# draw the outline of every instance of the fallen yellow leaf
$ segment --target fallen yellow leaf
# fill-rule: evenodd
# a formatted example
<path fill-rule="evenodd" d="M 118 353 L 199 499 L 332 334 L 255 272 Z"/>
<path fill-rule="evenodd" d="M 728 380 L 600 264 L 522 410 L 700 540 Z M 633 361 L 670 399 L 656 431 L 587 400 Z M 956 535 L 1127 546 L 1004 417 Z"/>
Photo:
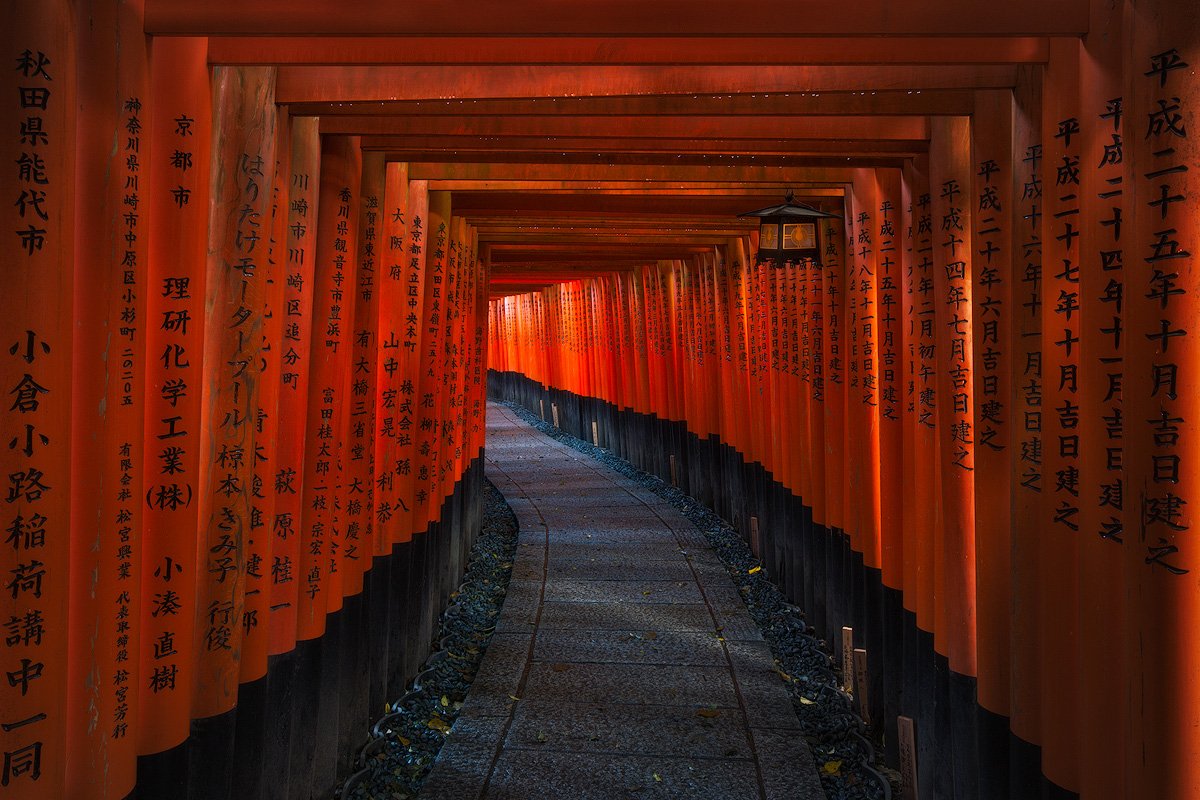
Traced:
<path fill-rule="evenodd" d="M 806 705 L 811 705 L 815 704 L 815 701 L 803 696 L 800 697 L 801 704 Z"/>
<path fill-rule="evenodd" d="M 756 574 L 756 573 L 761 571 L 763 567 L 759 566 L 755 566 L 748 571 L 748 574 Z"/>
<path fill-rule="evenodd" d="M 823 769 L 826 774 L 833 775 L 839 775 L 843 762 L 840 760 L 835 760 L 833 761 L 827 762 L 823 765 Z"/>
<path fill-rule="evenodd" d="M 709 718 L 717 718 L 720 714 L 719 710 L 708 708 L 703 708 L 705 709 L 700 709 L 696 712 L 698 716 Z"/>
<path fill-rule="evenodd" d="M 657 782 L 662 782 L 662 780 L 661 776 L 657 773 L 653 773 L 653 779 Z"/>
<path fill-rule="evenodd" d="M 451 727 L 445 720 L 435 715 L 427 723 L 428 727 L 444 734 L 448 734 Z"/>

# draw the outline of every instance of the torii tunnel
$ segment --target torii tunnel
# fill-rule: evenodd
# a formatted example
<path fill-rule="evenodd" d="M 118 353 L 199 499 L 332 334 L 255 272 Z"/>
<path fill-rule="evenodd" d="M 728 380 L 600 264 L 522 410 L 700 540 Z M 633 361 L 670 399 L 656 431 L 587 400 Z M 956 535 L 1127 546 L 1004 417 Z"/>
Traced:
<path fill-rule="evenodd" d="M 1200 427 L 1200 22 L 1194 0 L 846 0 L 834 3 L 704 0 L 333 2 L 326 0 L 10 0 L 3 26 L 3 139 L 0 488 L 0 798 L 330 798 L 373 718 L 413 677 L 480 525 L 487 398 L 513 402 L 687 491 L 741 531 L 771 578 L 840 657 L 843 626 L 866 653 L 871 716 L 882 727 L 880 762 L 900 764 L 898 719 L 913 720 L 922 798 L 1200 798 L 1200 542 Z M 834 216 L 820 222 L 821 263 L 757 263 L 758 224 L 738 214 L 780 202 L 787 191 Z"/>

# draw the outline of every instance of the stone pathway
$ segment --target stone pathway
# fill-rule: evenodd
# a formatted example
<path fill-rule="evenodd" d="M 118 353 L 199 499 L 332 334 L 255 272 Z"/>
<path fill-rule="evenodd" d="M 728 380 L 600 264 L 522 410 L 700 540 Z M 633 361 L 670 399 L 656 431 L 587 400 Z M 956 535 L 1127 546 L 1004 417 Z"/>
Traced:
<path fill-rule="evenodd" d="M 488 404 L 487 475 L 508 500 L 520 523 L 518 554 L 500 622 L 471 691 L 421 794 L 422 800 L 524 800 L 534 798 L 595 800 L 703 798 L 707 800 L 806 800 L 824 797 L 810 754 L 768 650 L 726 572 L 697 529 L 660 498 L 594 460 L 532 429 L 504 406 Z"/>

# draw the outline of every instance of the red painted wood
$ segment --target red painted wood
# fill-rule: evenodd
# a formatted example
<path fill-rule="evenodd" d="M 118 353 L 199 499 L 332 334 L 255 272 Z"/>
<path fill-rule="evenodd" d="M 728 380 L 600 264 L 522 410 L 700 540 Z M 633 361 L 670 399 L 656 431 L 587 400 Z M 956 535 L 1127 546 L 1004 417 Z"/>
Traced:
<path fill-rule="evenodd" d="M 320 142 L 315 118 L 295 117 L 291 119 L 285 274 L 281 318 L 280 362 L 278 413 L 280 422 L 271 487 L 276 497 L 270 528 L 272 538 L 269 653 L 273 655 L 291 651 L 297 639 L 301 583 L 302 528 L 309 383 L 311 375 L 311 357 L 320 166 Z"/>
<path fill-rule="evenodd" d="M 198 486 L 199 559 L 197 580 L 195 648 L 198 669 L 193 690 L 193 717 L 208 717 L 228 711 L 236 705 L 239 670 L 247 548 L 251 524 L 259 360 L 263 331 L 264 286 L 269 247 L 275 136 L 274 71 L 269 68 L 218 68 L 213 75 L 213 144 L 206 291 L 210 322 L 205 328 L 200 439 L 205 449 L 201 459 Z"/>
<path fill-rule="evenodd" d="M 402 357 L 392 382 L 398 392 L 396 448 L 397 492 L 397 542 L 405 542 L 424 529 L 417 526 L 419 453 L 421 402 L 419 391 L 427 334 L 426 318 L 430 284 L 426 246 L 429 221 L 429 197 L 425 181 L 407 181 L 407 197 L 403 212 L 406 218 L 404 255 L 399 256 L 406 288 L 405 297 Z M 389 166 L 390 180 L 398 183 L 402 176 Z M 393 205 L 393 219 L 397 207 Z"/>
<path fill-rule="evenodd" d="M 847 402 L 845 297 L 846 293 L 844 239 L 843 224 L 835 220 L 828 220 L 822 225 L 825 236 L 825 250 L 822 270 L 824 390 L 824 426 L 825 518 L 819 521 L 829 528 L 845 530 L 844 492 L 845 472 L 844 434 Z"/>
<path fill-rule="evenodd" d="M 777 0 L 757 7 L 754 14 L 728 14 L 728 6 L 716 0 L 666 0 L 649 9 L 634 0 L 616 0 L 594 8 L 565 10 L 538 0 L 519 0 L 500 9 L 488 3 L 472 0 L 449 9 L 440 6 L 348 8 L 326 0 L 311 0 L 302 4 L 274 0 L 248 5 L 225 0 L 199 6 L 179 0 L 150 0 L 147 12 L 148 33 L 198 33 L 364 35 L 398 34 L 413 35 L 593 34 L 634 36 L 670 34 L 692 36 L 884 35 L 935 33 L 955 35 L 1038 34 L 1078 34 L 1087 30 L 1087 5 L 1081 0 L 1072 0 L 1049 8 L 1033 0 L 1021 0 L 1000 6 L 976 0 L 949 6 L 935 0 L 914 0 L 900 14 L 884 0 L 871 0 L 850 6 L 814 7 L 797 16 L 790 4 Z"/>
<path fill-rule="evenodd" d="M 1042 330 L 1040 310 L 1043 262 L 1042 233 L 1039 214 L 1044 208 L 1039 194 L 1041 147 L 1041 70 L 1029 74 L 1014 94 L 1013 165 L 1012 191 L 1014 199 L 1013 225 L 1016 268 L 1014 288 L 1014 326 L 1010 340 L 1014 358 L 1012 398 L 1015 429 L 1013 434 L 1012 489 L 1012 612 L 1014 620 L 1034 618 L 1038 614 L 1041 594 L 1040 529 L 1039 522 L 1043 456 L 1042 417 L 1043 407 Z M 1010 729 L 1027 743 L 1039 742 L 1043 708 L 1040 698 L 1040 656 L 1042 639 L 1040 625 L 1014 625 L 1010 638 L 1011 686 Z"/>
<path fill-rule="evenodd" d="M 271 638 L 273 567 L 278 538 L 274 529 L 278 496 L 273 483 L 281 463 L 278 456 L 282 439 L 291 433 L 281 414 L 282 375 L 284 371 L 284 327 L 287 322 L 285 303 L 290 265 L 288 261 L 289 195 L 291 180 L 291 127 L 282 112 L 276 128 L 274 176 L 272 185 L 269 250 L 263 272 L 264 285 L 263 335 L 260 348 L 258 402 L 254 424 L 256 439 L 253 461 L 251 520 L 246 545 L 245 597 L 242 618 L 243 637 L 239 680 L 244 684 L 267 675 Z"/>
<path fill-rule="evenodd" d="M 147 361 L 143 441 L 146 477 L 138 492 L 143 514 L 139 667 L 137 734 L 139 754 L 151 754 L 175 747 L 188 738 L 195 671 L 196 582 L 199 565 L 194 537 L 198 527 L 202 392 L 208 234 L 208 206 L 212 129 L 211 89 L 204 40 L 185 38 L 153 41 L 147 134 L 150 158 L 144 174 L 144 206 L 148 219 L 148 287 L 146 319 L 157 321 L 146 330 Z M 170 154 L 170 158 L 153 158 L 153 153 Z"/>
<path fill-rule="evenodd" d="M 847 310 L 851 348 L 851 375 L 847 401 L 855 420 L 848 454 L 853 460 L 848 484 L 852 492 L 846 506 L 857 508 L 855 528 L 865 565 L 872 569 L 881 569 L 880 424 L 879 343 L 880 317 L 876 294 L 880 279 L 880 247 L 878 227 L 881 216 L 879 194 L 874 171 L 861 170 L 856 177 L 846 210 L 851 214 L 853 236 L 848 243 L 847 297 L 854 303 Z"/>
<path fill-rule="evenodd" d="M 1062 787 L 1078 789 L 1079 652 L 1077 647 L 1079 587 L 1078 581 L 1079 535 L 1077 472 L 1081 460 L 1078 424 L 1079 373 L 1085 359 L 1080 334 L 1085 323 L 1077 308 L 1080 263 L 1079 182 L 1071 162 L 1079 162 L 1082 144 L 1079 134 L 1069 132 L 1079 119 L 1079 42 L 1070 40 L 1054 44 L 1045 76 L 1042 125 L 1043 157 L 1041 162 L 1043 266 L 1041 307 L 1043 386 L 1041 416 L 1043 435 L 1043 452 L 1039 556 L 1043 572 L 1040 602 L 1043 772 Z"/>
<path fill-rule="evenodd" d="M 879 428 L 879 529 L 881 577 L 883 585 L 895 589 L 908 589 L 904 581 L 905 546 L 904 537 L 903 444 L 906 380 L 904 335 L 907 321 L 904 317 L 901 297 L 906 273 L 904 259 L 904 199 L 902 193 L 902 176 L 899 170 L 877 171 L 875 178 L 878 191 L 873 230 L 877 252 L 877 270 L 875 278 L 875 322 Z"/>
<path fill-rule="evenodd" d="M 1011 350 L 1018 258 L 1013 243 L 1014 213 L 1013 102 L 1009 93 L 996 92 L 979 95 L 972 125 L 970 202 L 974 210 L 972 295 L 975 467 L 975 511 L 978 684 L 979 705 L 997 714 L 1009 714 L 1010 638 L 1012 634 L 1012 466 L 1015 458 L 1014 431 L 1020 428 L 1012 403 L 1014 355 Z"/>
<path fill-rule="evenodd" d="M 946 37 L 865 38 L 843 37 L 779 37 L 768 34 L 754 39 L 646 36 L 638 38 L 578 36 L 568 38 L 507 36 L 490 38 L 433 36 L 406 39 L 402 47 L 390 36 L 318 37 L 257 36 L 213 37 L 210 56 L 212 64 L 342 65 L 353 64 L 557 65 L 601 62 L 627 64 L 830 64 L 948 64 L 1045 62 L 1048 45 L 1046 39 L 1037 36 L 977 37 L 958 39 Z"/>
<path fill-rule="evenodd" d="M 1128 602 L 1126 649 L 1131 680 L 1127 744 L 1127 790 L 1173 799 L 1200 794 L 1200 726 L 1196 725 L 1198 652 L 1192 639 L 1200 613 L 1200 593 L 1196 589 L 1197 549 L 1190 533 L 1196 525 L 1197 474 L 1189 464 L 1196 450 L 1198 412 L 1196 274 L 1191 262 L 1200 244 L 1196 203 L 1200 193 L 1196 163 L 1197 110 L 1200 100 L 1193 71 L 1200 62 L 1200 26 L 1195 15 L 1173 2 L 1132 3 L 1124 26 L 1130 33 L 1129 65 L 1125 72 L 1124 107 L 1129 128 L 1124 185 L 1133 189 L 1124 195 L 1130 222 L 1122 236 L 1132 257 L 1127 291 L 1125 412 L 1127 421 L 1124 461 L 1130 476 L 1125 512 L 1124 579 Z M 1165 336 L 1183 329 L 1187 335 Z"/>
<path fill-rule="evenodd" d="M 936 571 L 937 559 L 937 442 L 938 428 L 937 341 L 933 214 L 928 161 L 918 159 L 906 172 L 906 182 L 910 190 L 914 271 L 911 298 L 914 329 L 915 367 L 913 406 L 913 446 L 908 468 L 913 477 L 911 495 L 914 499 L 911 527 L 916 536 L 916 548 L 906 548 L 906 552 L 915 552 L 915 581 L 916 595 L 910 609 L 916 613 L 918 626 L 924 631 L 935 632 L 938 610 L 936 599 L 940 594 Z"/>
<path fill-rule="evenodd" d="M 1123 552 L 1129 541 L 1122 517 L 1130 486 L 1124 459 L 1124 377 L 1133 369 L 1123 357 L 1130 332 L 1125 327 L 1125 297 L 1133 292 L 1134 258 L 1136 247 L 1112 221 L 1131 206 L 1125 195 L 1124 137 L 1139 136 L 1140 121 L 1113 116 L 1110 104 L 1124 92 L 1122 73 L 1127 69 L 1128 41 L 1124 33 L 1123 4 L 1094 4 L 1092 30 L 1081 53 L 1080 75 L 1081 149 L 1081 229 L 1092 233 L 1080 241 L 1081 344 L 1085 347 L 1080 378 L 1080 435 L 1084 452 L 1080 460 L 1079 601 L 1079 788 L 1081 796 L 1116 799 L 1126 792 L 1125 736 L 1129 709 L 1126 703 L 1110 703 L 1106 699 L 1123 696 L 1130 677 L 1123 657 L 1112 658 L 1112 629 L 1125 626 L 1126 594 L 1112 589 L 1122 584 Z M 1122 157 L 1117 160 L 1114 135 L 1120 138 Z"/>
<path fill-rule="evenodd" d="M 162 323 L 147 318 L 149 217 L 140 206 L 142 170 L 150 164 L 148 58 L 140 4 L 86 3 L 76 13 L 89 19 L 77 42 L 79 62 L 88 66 L 78 74 L 75 195 L 88 200 L 77 204 L 74 223 L 75 249 L 72 411 L 71 572 L 76 575 L 70 599 L 71 640 L 67 654 L 71 678 L 67 693 L 69 724 L 67 794 L 82 798 L 122 798 L 132 790 L 136 772 L 138 698 L 142 675 L 138 668 L 141 561 L 144 505 L 139 492 L 145 476 L 142 442 L 148 327 Z"/>
<path fill-rule="evenodd" d="M 374 373 L 375 435 L 372 481 L 375 501 L 375 556 L 391 553 L 393 544 L 402 540 L 405 518 L 401 495 L 409 496 L 397 487 L 410 485 L 411 466 L 401 467 L 397 458 L 402 437 L 410 436 L 411 417 L 404 409 L 412 394 L 401 396 L 401 390 L 412 371 L 411 362 L 416 356 L 420 329 L 419 314 L 423 284 L 420 274 L 413 275 L 407 244 L 406 212 L 409 192 L 405 164 L 389 163 L 385 165 L 385 183 L 380 214 L 380 232 L 377 247 L 379 266 L 377 284 L 379 310 L 376 335 L 377 345 Z"/>
<path fill-rule="evenodd" d="M 345 539 L 343 548 L 344 596 L 354 596 L 362 591 L 364 572 L 370 569 L 373 557 L 384 550 L 376 541 L 375 471 L 374 466 L 377 423 L 374 385 L 379 381 L 378 364 L 385 340 L 380 338 L 380 295 L 383 277 L 383 217 L 386 212 L 385 165 L 381 154 L 367 153 L 362 156 L 362 178 L 358 220 L 358 269 L 352 291 L 356 294 L 349 385 L 349 426 L 344 465 Z"/>
<path fill-rule="evenodd" d="M 347 397 L 352 341 L 357 212 L 361 173 L 360 152 L 353 137 L 330 137 L 321 140 L 313 274 L 314 285 L 306 424 L 305 460 L 300 529 L 299 593 L 297 639 L 303 641 L 322 636 L 327 612 L 341 606 L 338 566 L 342 537 L 338 527 L 341 477 L 338 473 L 348 418 Z"/>
<path fill-rule="evenodd" d="M 72 357 L 72 287 L 75 274 L 74 248 L 76 95 L 75 88 L 76 41 L 73 8 L 64 2 L 13 5 L 1 35 L 5 56 L 13 59 L 3 78 L 6 135 L 1 149 L 14 202 L 3 203 L 5 247 L 0 252 L 0 270 L 11 286 L 10 309 L 0 320 L 0 383 L 15 400 L 0 407 L 5 443 L 16 440 L 17 447 L 0 447 L 0 467 L 5 478 L 4 528 L 20 531 L 15 541 L 0 549 L 0 571 L 7 578 L 0 599 L 0 620 L 18 619 L 17 638 L 5 647 L 5 672 L 12 670 L 16 681 L 0 685 L 0 704 L 7 729 L 0 729 L 0 750 L 9 755 L 5 791 L 20 800 L 64 795 L 67 770 L 68 600 L 72 585 L 86 586 L 85 575 L 70 575 L 72 474 L 70 456 Z M 45 138 L 22 134 L 32 118 L 40 119 Z"/>

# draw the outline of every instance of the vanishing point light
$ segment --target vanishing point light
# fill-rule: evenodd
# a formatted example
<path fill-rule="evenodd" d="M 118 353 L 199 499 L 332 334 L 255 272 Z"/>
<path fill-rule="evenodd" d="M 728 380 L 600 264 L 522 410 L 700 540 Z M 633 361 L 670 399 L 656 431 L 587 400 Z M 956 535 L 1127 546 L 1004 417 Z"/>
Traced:
<path fill-rule="evenodd" d="M 759 242 L 756 259 L 758 263 L 769 262 L 782 267 L 786 263 L 802 264 L 809 260 L 817 267 L 822 266 L 819 230 L 819 220 L 826 218 L 841 218 L 837 214 L 828 213 L 794 201 L 794 195 L 789 191 L 783 204 L 744 213 L 738 216 L 760 218 Z"/>

